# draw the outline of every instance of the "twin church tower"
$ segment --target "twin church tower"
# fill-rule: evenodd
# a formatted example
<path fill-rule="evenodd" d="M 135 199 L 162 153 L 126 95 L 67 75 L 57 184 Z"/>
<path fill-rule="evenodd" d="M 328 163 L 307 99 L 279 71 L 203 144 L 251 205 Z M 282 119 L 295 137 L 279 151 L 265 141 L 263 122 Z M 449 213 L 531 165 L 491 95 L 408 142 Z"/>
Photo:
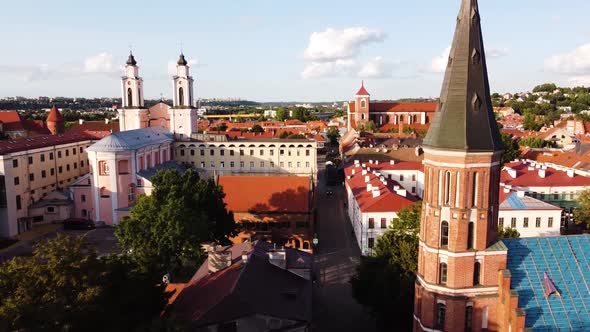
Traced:
<path fill-rule="evenodd" d="M 169 128 L 177 140 L 188 140 L 193 132 L 196 132 L 197 111 L 194 106 L 193 93 L 193 79 L 190 75 L 188 63 L 183 54 L 181 53 L 176 65 L 176 75 L 173 76 L 173 106 L 168 110 L 169 122 Z M 122 106 L 119 110 L 120 131 L 124 131 L 145 128 L 149 126 L 149 111 L 144 105 L 143 80 L 139 75 L 139 68 L 134 56 L 131 52 L 125 66 L 125 76 L 122 77 Z"/>

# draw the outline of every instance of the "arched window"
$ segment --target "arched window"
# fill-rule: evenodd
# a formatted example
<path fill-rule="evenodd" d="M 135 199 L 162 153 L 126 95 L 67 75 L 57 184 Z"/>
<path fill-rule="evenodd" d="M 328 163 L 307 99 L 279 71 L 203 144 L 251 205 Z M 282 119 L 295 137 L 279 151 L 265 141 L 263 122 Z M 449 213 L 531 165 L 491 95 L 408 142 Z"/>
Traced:
<path fill-rule="evenodd" d="M 366 119 L 365 118 L 365 114 L 362 114 L 361 117 L 362 120 Z"/>
<path fill-rule="evenodd" d="M 467 307 L 466 305 L 465 316 L 465 326 L 464 331 L 467 332 L 471 332 L 472 330 L 473 322 L 473 307 L 472 305 L 468 305 Z"/>
<path fill-rule="evenodd" d="M 439 279 L 439 284 L 441 284 L 446 285 L 447 281 L 447 264 L 443 262 L 439 264 L 439 272 L 440 270 Z"/>
<path fill-rule="evenodd" d="M 127 105 L 128 107 L 132 107 L 133 105 L 132 93 L 132 89 L 130 88 L 128 88 L 127 93 Z"/>
<path fill-rule="evenodd" d="M 444 303 L 437 303 L 436 322 L 436 328 L 441 330 L 444 329 L 446 312 L 446 307 Z"/>
<path fill-rule="evenodd" d="M 472 205 L 473 207 L 477 206 L 478 196 L 478 173 L 476 172 L 473 173 L 472 188 Z"/>
<path fill-rule="evenodd" d="M 100 197 L 110 197 L 108 191 L 107 193 L 106 187 L 102 187 L 99 189 L 99 193 Z"/>
<path fill-rule="evenodd" d="M 366 103 L 365 99 L 362 99 L 361 102 L 361 108 L 365 108 L 366 107 Z"/>
<path fill-rule="evenodd" d="M 135 198 L 135 184 L 130 184 L 128 188 L 128 200 L 129 204 L 132 204 L 134 202 Z"/>
<path fill-rule="evenodd" d="M 474 265 L 473 281 L 473 285 L 476 286 L 481 284 L 480 280 L 481 264 L 479 261 L 476 261 Z"/>
<path fill-rule="evenodd" d="M 177 103 L 181 106 L 184 106 L 184 94 L 183 87 L 180 87 L 179 90 L 179 94 L 178 92 L 179 98 L 179 103 Z"/>
<path fill-rule="evenodd" d="M 474 249 L 475 237 L 475 233 L 474 226 L 475 226 L 474 222 L 469 222 L 468 224 L 467 245 L 467 249 Z"/>
<path fill-rule="evenodd" d="M 401 115 L 399 117 L 399 122 L 403 122 L 404 121 L 404 117 L 405 116 Z"/>
<path fill-rule="evenodd" d="M 443 221 L 441 224 L 441 238 L 440 243 L 441 241 L 441 246 L 444 247 L 448 246 L 449 232 L 449 224 L 447 221 Z"/>
<path fill-rule="evenodd" d="M 445 205 L 450 205 L 450 200 L 451 200 L 450 196 L 451 180 L 451 174 L 448 170 L 445 174 L 445 181 L 444 186 L 445 184 L 444 195 L 444 199 Z"/>

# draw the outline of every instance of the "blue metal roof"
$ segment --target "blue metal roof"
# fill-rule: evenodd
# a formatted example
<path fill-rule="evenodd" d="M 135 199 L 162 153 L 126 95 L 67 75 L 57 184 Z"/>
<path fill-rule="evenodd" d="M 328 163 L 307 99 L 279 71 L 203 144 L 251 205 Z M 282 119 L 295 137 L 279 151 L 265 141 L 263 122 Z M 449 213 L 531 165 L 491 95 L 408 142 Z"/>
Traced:
<path fill-rule="evenodd" d="M 525 310 L 526 314 L 525 327 L 529 328 L 534 331 L 590 331 L 590 235 L 570 236 L 536 238 L 506 239 L 502 240 L 508 248 L 508 258 L 507 265 L 512 277 L 511 288 L 517 290 L 519 295 L 519 306 Z M 544 271 L 551 278 L 561 296 L 552 295 L 547 299 L 544 294 Z"/>
<path fill-rule="evenodd" d="M 517 194 L 518 193 L 512 193 L 507 199 L 507 201 L 513 209 L 524 209 L 527 207 L 526 206 L 520 199 Z"/>

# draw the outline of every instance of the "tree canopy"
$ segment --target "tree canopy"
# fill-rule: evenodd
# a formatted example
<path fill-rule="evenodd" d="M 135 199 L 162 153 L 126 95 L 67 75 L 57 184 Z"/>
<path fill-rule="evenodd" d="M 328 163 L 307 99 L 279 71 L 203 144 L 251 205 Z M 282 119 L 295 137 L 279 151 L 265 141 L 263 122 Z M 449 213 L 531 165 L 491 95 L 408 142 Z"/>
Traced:
<path fill-rule="evenodd" d="M 195 269 L 204 257 L 201 247 L 201 243 L 215 241 L 225 245 L 229 243 L 228 237 L 236 235 L 236 226 L 232 212 L 227 211 L 222 188 L 212 180 L 201 180 L 196 172 L 190 169 L 182 174 L 174 170 L 159 171 L 151 180 L 154 190 L 150 196 L 141 196 L 131 210 L 131 216 L 120 223 L 115 233 L 121 245 L 140 266 L 147 270 L 154 268 L 160 271 L 178 271 L 184 268 Z"/>
<path fill-rule="evenodd" d="M 164 285 L 160 285 L 161 276 L 154 278 L 137 270 L 137 266 L 125 256 L 110 256 L 99 258 L 94 248 L 85 245 L 82 238 L 59 235 L 57 238 L 36 246 L 32 257 L 17 257 L 0 265 L 0 331 L 134 331 L 150 325 L 153 318 L 157 317 L 167 302 L 169 295 L 164 292 Z"/>
<path fill-rule="evenodd" d="M 514 140 L 512 135 L 504 133 L 502 133 L 501 136 L 503 144 L 504 150 L 502 157 L 502 164 L 507 163 L 519 158 L 521 155 L 519 144 Z"/>
<path fill-rule="evenodd" d="M 500 228 L 498 230 L 498 238 L 518 238 L 520 237 L 520 233 L 517 230 L 517 229 L 510 227 L 505 227 L 504 229 Z"/>
<path fill-rule="evenodd" d="M 557 89 L 557 86 L 553 83 L 546 83 L 544 84 L 538 85 L 533 88 L 533 92 L 547 92 L 551 93 Z"/>
<path fill-rule="evenodd" d="M 578 198 L 578 208 L 574 210 L 574 222 L 579 225 L 581 225 L 590 230 L 590 190 L 586 190 L 581 192 Z"/>
<path fill-rule="evenodd" d="M 523 146 L 533 148 L 541 148 L 545 147 L 549 145 L 549 142 L 546 141 L 539 137 L 527 137 L 522 139 L 517 143 L 521 146 Z"/>
<path fill-rule="evenodd" d="M 275 119 L 279 121 L 284 121 L 288 119 L 289 119 L 289 114 L 287 110 L 283 107 L 279 107 L 276 111 Z"/>
<path fill-rule="evenodd" d="M 340 138 L 340 133 L 337 126 L 332 126 L 330 127 L 329 127 L 327 132 L 327 136 L 332 144 L 336 144 L 337 143 L 339 138 Z"/>
<path fill-rule="evenodd" d="M 263 133 L 264 131 L 264 130 L 259 124 L 255 124 L 255 126 L 254 124 L 250 130 L 250 132 L 257 133 Z"/>

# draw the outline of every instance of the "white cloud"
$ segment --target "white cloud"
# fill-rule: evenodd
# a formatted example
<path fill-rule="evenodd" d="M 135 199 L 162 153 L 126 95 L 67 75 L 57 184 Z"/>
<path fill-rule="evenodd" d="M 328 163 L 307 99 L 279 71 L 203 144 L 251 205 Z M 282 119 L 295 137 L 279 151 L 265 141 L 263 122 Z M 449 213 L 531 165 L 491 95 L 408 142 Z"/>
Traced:
<path fill-rule="evenodd" d="M 119 70 L 114 64 L 114 59 L 113 55 L 105 52 L 99 54 L 91 56 L 85 59 L 83 64 L 82 71 L 86 73 L 112 73 Z"/>
<path fill-rule="evenodd" d="M 572 74 L 576 75 L 585 74 L 590 74 L 590 43 L 588 43 L 579 47 L 568 53 L 557 54 L 545 60 L 544 66 L 546 70 L 557 73 L 564 74 Z"/>
<path fill-rule="evenodd" d="M 304 57 L 309 60 L 316 61 L 333 61 L 351 58 L 355 57 L 359 52 L 362 46 L 375 42 L 380 42 L 385 39 L 385 35 L 381 30 L 375 29 L 371 29 L 367 27 L 353 27 L 340 30 L 329 28 L 322 32 L 313 32 L 309 39 L 309 43 L 304 53 Z"/>
<path fill-rule="evenodd" d="M 486 56 L 489 58 L 498 58 L 503 57 L 509 55 L 510 51 L 508 48 L 493 48 L 493 47 L 487 50 L 486 51 Z"/>
<path fill-rule="evenodd" d="M 356 61 L 352 59 L 345 59 L 328 62 L 312 62 L 306 66 L 301 74 L 302 78 L 307 79 L 318 78 L 322 78 L 342 76 L 346 76 L 351 75 L 358 66 Z"/>
<path fill-rule="evenodd" d="M 358 76 L 362 78 L 385 78 L 392 77 L 394 70 L 399 66 L 400 62 L 392 60 L 385 59 L 380 56 L 374 58 L 370 60 L 361 67 L 359 73 L 358 71 Z"/>
<path fill-rule="evenodd" d="M 175 75 L 177 72 L 176 68 L 177 64 L 177 60 L 172 60 L 168 62 L 167 66 L 167 70 L 169 75 Z M 202 65 L 198 59 L 191 59 L 187 61 L 189 67 L 194 67 L 192 68 L 198 67 Z"/>
<path fill-rule="evenodd" d="M 571 87 L 583 86 L 590 87 L 590 75 L 585 75 L 587 76 L 575 76 L 568 79 L 568 85 Z"/>
<path fill-rule="evenodd" d="M 429 71 L 437 73 L 444 73 L 448 64 L 448 60 L 451 49 L 449 45 L 442 53 L 442 54 L 432 59 L 430 64 Z"/>

